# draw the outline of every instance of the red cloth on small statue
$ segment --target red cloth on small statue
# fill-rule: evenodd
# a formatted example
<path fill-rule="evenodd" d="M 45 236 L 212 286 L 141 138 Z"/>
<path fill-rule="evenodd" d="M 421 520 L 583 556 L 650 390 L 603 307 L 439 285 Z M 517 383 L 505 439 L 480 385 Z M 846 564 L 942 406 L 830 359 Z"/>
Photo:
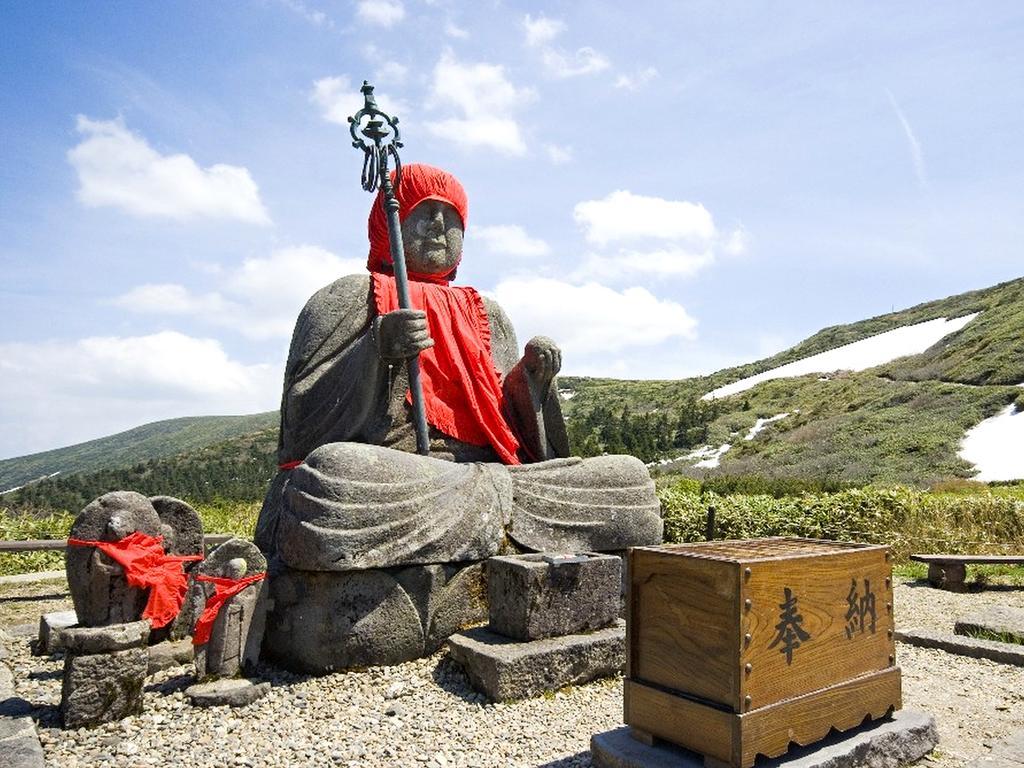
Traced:
<path fill-rule="evenodd" d="M 206 644 L 210 638 L 215 620 L 221 609 L 228 599 L 238 594 L 250 585 L 265 579 L 266 573 L 260 573 L 252 576 L 235 579 L 224 577 L 215 577 L 200 574 L 196 576 L 196 581 L 212 583 L 215 589 L 214 594 L 207 598 L 204 610 L 196 622 L 192 642 L 194 646 Z"/>
<path fill-rule="evenodd" d="M 90 546 L 100 550 L 123 568 L 128 585 L 137 588 L 150 590 L 142 618 L 148 620 L 155 630 L 170 624 L 179 614 L 187 589 L 187 577 L 183 571 L 183 562 L 203 560 L 203 555 L 168 555 L 164 550 L 162 537 L 153 537 L 136 530 L 118 541 L 93 541 L 68 538 L 68 544 L 75 546 Z"/>
<path fill-rule="evenodd" d="M 503 391 L 491 352 L 489 323 L 482 300 L 474 288 L 453 287 L 410 281 L 409 289 L 412 306 L 426 312 L 429 333 L 434 342 L 433 346 L 418 354 L 427 421 L 442 432 L 463 442 L 480 446 L 491 445 L 504 464 L 520 464 L 518 457 L 519 442 L 502 415 Z M 382 315 L 398 309 L 395 278 L 375 271 L 372 275 L 377 313 Z"/>
<path fill-rule="evenodd" d="M 411 307 L 426 311 L 429 333 L 435 345 L 419 354 L 421 377 L 427 421 L 445 434 L 472 445 L 491 446 L 504 464 L 518 464 L 519 442 L 503 415 L 503 390 L 491 353 L 490 327 L 483 301 L 473 288 L 448 286 L 457 266 L 444 276 L 408 272 Z M 418 204 L 426 200 L 438 200 L 451 204 L 459 214 L 465 227 L 468 214 L 468 199 L 460 181 L 445 171 L 422 163 L 403 166 L 401 182 L 396 191 L 400 222 L 404 220 Z M 395 281 L 391 271 L 390 243 L 382 189 L 372 206 L 368 221 L 370 248 L 367 266 L 371 273 L 376 311 L 381 315 L 399 309 Z"/>

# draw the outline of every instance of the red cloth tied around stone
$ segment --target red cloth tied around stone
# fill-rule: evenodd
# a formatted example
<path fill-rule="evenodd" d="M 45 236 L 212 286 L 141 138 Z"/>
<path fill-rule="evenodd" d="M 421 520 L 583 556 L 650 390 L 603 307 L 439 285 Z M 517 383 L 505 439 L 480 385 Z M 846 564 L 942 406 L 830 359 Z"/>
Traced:
<path fill-rule="evenodd" d="M 205 644 L 209 641 L 215 621 L 221 609 L 227 600 L 243 591 L 247 587 L 264 579 L 267 574 L 261 573 L 238 579 L 200 575 L 195 576 L 197 581 L 210 583 L 214 585 L 215 593 L 207 598 L 204 610 L 198 619 L 195 626 L 192 643 L 196 646 Z"/>
<path fill-rule="evenodd" d="M 469 287 L 451 287 L 413 281 L 408 286 L 413 307 L 426 311 L 429 334 L 434 341 L 433 346 L 418 354 L 427 421 L 443 433 L 469 444 L 483 446 L 490 445 L 504 464 L 520 464 L 518 457 L 519 442 L 502 415 L 503 395 L 500 378 L 491 354 L 490 331 L 486 310 L 478 293 Z M 394 277 L 379 273 L 372 273 L 376 310 L 381 315 L 399 309 Z"/>
<path fill-rule="evenodd" d="M 203 560 L 203 555 L 169 555 L 164 550 L 162 536 L 155 537 L 136 531 L 117 541 L 94 541 L 69 538 L 67 544 L 75 546 L 90 546 L 100 550 L 123 568 L 128 586 L 149 590 L 148 599 L 142 617 L 150 622 L 152 628 L 158 629 L 171 623 L 179 614 L 187 589 L 187 577 L 183 570 L 183 562 Z"/>
<path fill-rule="evenodd" d="M 399 221 L 404 221 L 418 203 L 432 199 L 451 204 L 461 217 L 463 229 L 467 226 L 468 208 L 468 198 L 460 182 L 450 173 L 425 164 L 411 164 L 402 167 L 401 182 L 394 193 L 399 205 Z M 368 220 L 368 234 L 370 245 L 367 267 L 370 272 L 390 271 L 392 263 L 383 189 L 381 188 L 372 206 Z M 454 273 L 454 269 L 446 275 L 433 275 L 417 273 L 408 273 L 413 280 L 446 284 Z M 395 172 L 390 175 L 395 181 Z"/>

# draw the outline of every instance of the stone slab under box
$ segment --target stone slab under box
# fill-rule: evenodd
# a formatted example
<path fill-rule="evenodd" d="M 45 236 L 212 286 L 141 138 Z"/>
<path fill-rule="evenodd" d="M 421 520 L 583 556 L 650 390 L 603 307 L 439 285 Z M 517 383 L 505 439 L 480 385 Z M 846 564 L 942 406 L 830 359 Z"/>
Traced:
<path fill-rule="evenodd" d="M 762 758 L 757 768 L 853 768 L 857 766 L 874 766 L 890 768 L 915 762 L 930 752 L 937 744 L 939 739 L 934 719 L 931 715 L 912 710 L 900 710 L 889 719 L 872 722 L 844 732 L 834 732 L 820 742 L 804 747 L 795 746 L 783 756 L 769 760 Z M 704 757 L 698 754 L 663 742 L 648 745 L 633 738 L 628 727 L 621 727 L 591 736 L 591 753 L 593 764 L 598 768 L 704 768 Z"/>
<path fill-rule="evenodd" d="M 494 632 L 524 641 L 588 631 L 608 626 L 620 615 L 622 559 L 612 555 L 593 553 L 535 553 L 525 555 L 492 557 L 487 562 L 489 613 L 489 627 Z"/>
<path fill-rule="evenodd" d="M 593 632 L 523 642 L 519 642 L 481 627 L 453 635 L 448 640 L 449 654 L 466 672 L 473 687 L 493 700 L 499 701 L 531 697 L 572 684 L 581 684 L 620 673 L 625 666 L 625 623 L 619 619 L 612 626 Z"/>

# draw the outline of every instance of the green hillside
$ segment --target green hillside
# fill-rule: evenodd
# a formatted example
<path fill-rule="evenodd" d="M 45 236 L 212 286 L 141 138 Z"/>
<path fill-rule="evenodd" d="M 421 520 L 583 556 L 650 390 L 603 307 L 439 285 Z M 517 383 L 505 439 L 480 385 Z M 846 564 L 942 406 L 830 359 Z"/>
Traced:
<path fill-rule="evenodd" d="M 827 328 L 778 355 L 705 377 L 676 381 L 627 381 L 562 377 L 560 387 L 571 398 L 564 404 L 571 423 L 578 425 L 597 409 L 608 409 L 638 422 L 638 414 L 666 413 L 678 418 L 703 394 L 725 384 L 889 330 L 942 317 L 951 318 L 978 312 L 978 318 L 926 351 L 860 373 L 844 373 L 821 381 L 818 375 L 765 382 L 749 390 L 715 401 L 719 410 L 706 426 L 706 446 L 732 445 L 717 468 L 693 468 L 694 460 L 669 463 L 656 470 L 700 478 L 727 475 L 748 475 L 861 484 L 883 480 L 922 486 L 947 478 L 971 476 L 972 468 L 957 456 L 958 443 L 968 428 L 1015 402 L 1024 409 L 1024 392 L 1014 385 L 1024 381 L 1024 278 L 855 323 Z M 597 453 L 607 447 L 608 437 L 599 426 L 586 436 L 575 430 L 576 444 Z M 692 442 L 676 440 L 675 449 L 639 455 L 647 461 L 682 455 Z M 758 418 L 769 418 L 786 412 L 791 416 L 769 424 L 751 441 L 743 439 Z"/>
<path fill-rule="evenodd" d="M 72 474 L 127 467 L 154 459 L 164 458 L 199 450 L 236 436 L 276 428 L 278 424 L 277 411 L 250 415 L 234 416 L 187 417 L 151 423 L 106 437 L 58 449 L 0 461 L 0 492 L 59 472 L 58 477 Z"/>

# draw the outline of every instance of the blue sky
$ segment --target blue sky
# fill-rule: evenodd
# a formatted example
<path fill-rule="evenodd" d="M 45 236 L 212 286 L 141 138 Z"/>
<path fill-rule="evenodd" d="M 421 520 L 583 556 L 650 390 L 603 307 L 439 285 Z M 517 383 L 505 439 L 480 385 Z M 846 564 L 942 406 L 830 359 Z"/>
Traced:
<path fill-rule="evenodd" d="M 407 162 L 426 161 L 452 170 L 466 185 L 471 209 L 459 281 L 496 296 L 515 321 L 521 342 L 543 332 L 563 343 L 565 373 L 654 379 L 696 375 L 777 352 L 816 331 L 1024 274 L 1024 9 L 1017 3 L 523 3 L 392 0 L 239 0 L 189 3 L 6 3 L 0 6 L 0 302 L 0 458 L 58 447 L 167 417 L 275 409 L 293 318 L 314 289 L 364 264 L 369 196 L 359 188 L 360 157 L 348 142 L 344 118 L 358 106 L 361 80 L 374 81 L 383 106 L 400 114 Z"/>

